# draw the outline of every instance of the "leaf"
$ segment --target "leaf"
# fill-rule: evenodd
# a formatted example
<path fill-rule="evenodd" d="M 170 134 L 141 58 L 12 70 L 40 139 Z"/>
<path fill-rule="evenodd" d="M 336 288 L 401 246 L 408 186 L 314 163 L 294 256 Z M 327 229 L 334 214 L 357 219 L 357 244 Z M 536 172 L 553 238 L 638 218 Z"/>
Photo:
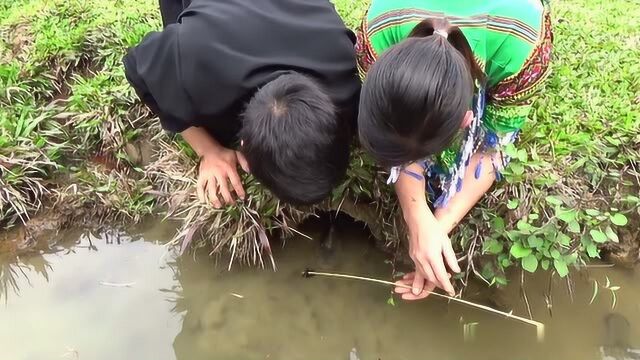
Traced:
<path fill-rule="evenodd" d="M 613 224 L 619 226 L 624 226 L 628 223 L 628 219 L 627 218 L 624 214 L 618 213 L 617 213 L 610 216 L 610 219 Z"/>
<path fill-rule="evenodd" d="M 591 243 L 587 245 L 586 250 L 587 250 L 587 254 L 592 258 L 599 258 L 599 253 L 598 249 L 596 245 L 592 243 Z"/>
<path fill-rule="evenodd" d="M 503 232 L 505 228 L 505 224 L 504 219 L 503 219 L 500 217 L 495 217 L 492 222 L 492 230 L 497 233 L 501 233 Z"/>
<path fill-rule="evenodd" d="M 600 215 L 600 212 L 598 210 L 594 209 L 588 209 L 584 211 L 587 213 L 585 214 L 592 216 L 596 216 Z"/>
<path fill-rule="evenodd" d="M 624 201 L 632 203 L 636 203 L 636 204 L 640 203 L 640 198 L 636 196 L 630 195 L 628 195 L 625 199 Z"/>
<path fill-rule="evenodd" d="M 507 284 L 508 286 L 508 281 L 505 277 L 501 276 L 496 276 L 495 278 L 494 276 L 494 281 L 500 285 L 506 286 Z"/>
<path fill-rule="evenodd" d="M 560 199 L 554 196 L 547 196 L 545 199 L 547 202 L 553 205 L 561 205 L 564 203 Z"/>
<path fill-rule="evenodd" d="M 575 263 L 577 261 L 578 257 L 578 253 L 576 252 L 573 253 L 565 256 L 564 255 L 564 259 L 567 264 L 567 265 L 571 265 Z"/>
<path fill-rule="evenodd" d="M 390 296 L 387 301 L 386 303 L 389 305 L 394 306 L 396 305 L 393 296 Z"/>
<path fill-rule="evenodd" d="M 567 235 L 561 232 L 558 232 L 556 236 L 556 242 L 564 246 L 570 246 L 571 238 Z"/>
<path fill-rule="evenodd" d="M 517 151 L 517 156 L 518 160 L 522 162 L 526 162 L 527 160 L 527 154 L 526 150 L 522 149 L 521 149 Z"/>
<path fill-rule="evenodd" d="M 569 209 L 557 208 L 556 211 L 556 215 L 558 218 L 566 223 L 570 223 L 576 220 L 577 211 L 573 209 Z"/>
<path fill-rule="evenodd" d="M 516 243 L 511 247 L 510 252 L 512 256 L 517 259 L 523 258 L 531 254 L 532 252 L 531 248 L 526 248 L 519 243 Z"/>
<path fill-rule="evenodd" d="M 483 253 L 490 254 L 498 254 L 502 252 L 503 248 L 503 244 L 497 240 L 492 238 L 487 240 L 483 243 Z"/>
<path fill-rule="evenodd" d="M 577 221 L 573 221 L 568 224 L 568 230 L 573 233 L 579 233 L 581 232 L 581 228 L 579 223 Z"/>
<path fill-rule="evenodd" d="M 607 226 L 605 230 L 605 233 L 608 238 L 612 241 L 618 243 L 619 241 L 618 235 L 616 234 L 610 226 Z"/>
<path fill-rule="evenodd" d="M 522 267 L 527 271 L 533 273 L 537 270 L 538 264 L 538 259 L 532 254 L 530 254 L 522 259 Z"/>
<path fill-rule="evenodd" d="M 596 229 L 592 229 L 591 231 L 590 229 L 590 235 L 594 242 L 598 243 L 602 243 L 606 242 L 608 238 L 606 234 L 601 231 Z"/>
<path fill-rule="evenodd" d="M 598 293 L 598 285 L 597 281 L 594 280 L 594 287 L 592 296 L 589 303 L 590 305 L 593 304 L 594 301 Z"/>
<path fill-rule="evenodd" d="M 507 207 L 508 209 L 513 210 L 517 208 L 519 204 L 519 200 L 517 199 L 510 199 L 508 202 Z"/>
<path fill-rule="evenodd" d="M 565 277 L 569 273 L 567 265 L 562 259 L 554 259 L 554 267 L 558 273 L 560 277 Z"/>
<path fill-rule="evenodd" d="M 550 265 L 550 261 L 548 259 L 545 259 L 541 260 L 541 265 L 544 270 L 548 270 Z"/>
<path fill-rule="evenodd" d="M 534 227 L 525 221 L 523 220 L 519 220 L 516 225 L 517 229 L 526 234 L 530 234 Z"/>
<path fill-rule="evenodd" d="M 555 259 L 559 259 L 561 255 L 559 251 L 556 249 L 551 249 L 550 251 L 551 257 Z"/>
<path fill-rule="evenodd" d="M 511 162 L 510 168 L 513 174 L 516 175 L 522 175 L 524 172 L 524 167 L 522 164 L 513 162 L 512 164 Z"/>
<path fill-rule="evenodd" d="M 528 237 L 528 242 L 530 247 L 533 248 L 537 248 L 541 247 L 544 243 L 544 240 L 534 235 L 532 235 Z"/>

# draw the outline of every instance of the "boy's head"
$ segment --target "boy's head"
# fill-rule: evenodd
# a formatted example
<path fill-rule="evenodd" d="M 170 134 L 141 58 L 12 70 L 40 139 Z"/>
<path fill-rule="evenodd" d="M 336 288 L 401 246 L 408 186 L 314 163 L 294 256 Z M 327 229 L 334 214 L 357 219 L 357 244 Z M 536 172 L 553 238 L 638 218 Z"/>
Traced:
<path fill-rule="evenodd" d="M 244 115 L 242 128 L 239 135 L 243 142 L 241 150 L 248 162 L 252 174 L 282 200 L 295 205 L 306 205 L 316 203 L 326 198 L 346 173 L 349 157 L 349 129 L 339 121 L 336 109 L 330 98 L 316 81 L 297 73 L 288 73 L 278 77 L 259 89 L 247 105 Z"/>

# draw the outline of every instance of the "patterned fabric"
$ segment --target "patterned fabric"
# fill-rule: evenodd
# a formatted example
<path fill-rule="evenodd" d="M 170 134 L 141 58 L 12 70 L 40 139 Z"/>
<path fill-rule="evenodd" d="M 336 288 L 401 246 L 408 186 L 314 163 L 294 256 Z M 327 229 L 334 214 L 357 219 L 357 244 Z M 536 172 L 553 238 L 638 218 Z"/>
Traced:
<path fill-rule="evenodd" d="M 430 17 L 446 17 L 452 25 L 460 27 L 472 48 L 476 59 L 488 76 L 485 86 L 478 85 L 478 91 L 475 98 L 474 119 L 460 139 L 440 154 L 424 160 L 425 172 L 438 189 L 429 193 L 439 195 L 433 199 L 435 208 L 443 206 L 459 191 L 471 157 L 476 153 L 494 153 L 506 145 L 514 142 L 530 111 L 533 98 L 550 72 L 550 59 L 553 37 L 548 8 L 536 5 L 533 0 L 511 0 L 485 1 L 482 5 L 476 0 L 460 0 L 451 2 L 442 0 L 373 0 L 371 7 L 356 34 L 358 40 L 356 48 L 360 76 L 364 76 L 379 54 L 391 46 L 405 39 L 418 22 Z M 510 161 L 506 156 L 491 157 L 501 161 L 493 164 L 497 179 L 501 178 L 498 171 Z M 395 168 L 391 178 L 399 176 L 402 168 Z M 481 168 L 472 169 L 479 178 Z"/>
<path fill-rule="evenodd" d="M 512 76 L 501 81 L 488 92 L 488 104 L 485 114 L 484 125 L 491 130 L 498 133 L 509 133 L 521 129 L 529 113 L 534 96 L 548 77 L 550 73 L 550 65 L 553 37 L 550 15 L 548 10 L 545 14 L 545 20 L 540 40 L 519 72 Z"/>

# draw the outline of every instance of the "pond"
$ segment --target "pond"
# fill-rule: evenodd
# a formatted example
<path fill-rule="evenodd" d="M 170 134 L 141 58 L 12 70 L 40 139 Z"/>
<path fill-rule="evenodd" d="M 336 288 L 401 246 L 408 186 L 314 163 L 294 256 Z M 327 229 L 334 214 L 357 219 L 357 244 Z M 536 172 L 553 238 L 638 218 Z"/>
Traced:
<path fill-rule="evenodd" d="M 389 287 L 369 283 L 327 278 L 302 278 L 299 273 L 307 268 L 389 279 L 391 271 L 387 256 L 374 248 L 365 231 L 356 225 L 340 226 L 335 234 L 336 252 L 328 258 L 316 242 L 300 238 L 288 240 L 285 247 L 273 245 L 278 271 L 235 266 L 228 272 L 228 258 L 209 258 L 207 254 L 179 258 L 164 245 L 174 232 L 172 224 L 152 223 L 141 229 L 123 233 L 113 230 L 97 234 L 68 232 L 48 250 L 21 257 L 0 254 L 0 359 L 7 360 L 77 359 L 172 359 L 189 360 L 212 359 L 347 359 L 351 360 L 390 359 L 602 359 L 601 349 L 613 332 L 625 332 L 628 320 L 632 346 L 640 347 L 640 277 L 637 271 L 606 267 L 592 267 L 574 274 L 575 287 L 570 297 L 565 282 L 558 279 L 551 282 L 553 307 L 551 312 L 543 295 L 549 290 L 549 274 L 526 276 L 527 295 L 534 319 L 546 323 L 545 341 L 538 344 L 533 327 L 492 314 L 432 297 L 421 302 L 388 304 Z M 520 273 L 512 275 L 512 284 L 502 295 L 518 315 L 527 315 L 520 291 Z M 619 286 L 615 310 L 609 290 L 601 289 L 592 305 L 593 279 L 603 284 L 610 278 L 610 287 Z M 488 291 L 469 290 L 465 298 L 488 304 Z M 311 225 L 306 233 L 318 236 L 320 230 Z M 604 322 L 607 317 L 615 324 L 608 329 Z"/>

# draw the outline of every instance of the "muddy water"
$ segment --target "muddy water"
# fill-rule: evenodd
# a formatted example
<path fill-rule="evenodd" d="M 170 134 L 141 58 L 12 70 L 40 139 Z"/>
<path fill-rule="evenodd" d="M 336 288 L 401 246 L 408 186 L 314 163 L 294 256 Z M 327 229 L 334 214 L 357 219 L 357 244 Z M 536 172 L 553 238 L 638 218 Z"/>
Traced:
<path fill-rule="evenodd" d="M 111 232 L 98 234 L 70 233 L 50 251 L 19 258 L 0 254 L 0 360 L 49 359 L 175 359 L 188 360 L 211 359 L 350 359 L 349 352 L 355 348 L 359 359 L 600 359 L 599 347 L 607 340 L 603 317 L 611 312 L 611 297 L 604 289 L 590 306 L 593 285 L 588 280 L 595 279 L 603 283 L 608 275 L 612 286 L 620 286 L 615 312 L 625 316 L 631 323 L 631 343 L 640 348 L 640 276 L 637 272 L 595 267 L 577 277 L 572 303 L 563 282 L 552 282 L 553 304 L 551 315 L 543 295 L 548 289 L 548 277 L 544 275 L 526 279 L 529 299 L 534 318 L 547 324 L 545 343 L 536 344 L 535 331 L 528 326 L 434 298 L 417 303 L 388 305 L 388 288 L 372 284 L 319 278 L 303 279 L 299 274 L 305 267 L 388 278 L 391 271 L 385 256 L 370 245 L 362 231 L 353 227 L 341 228 L 336 235 L 338 251 L 333 257 L 323 256 L 316 243 L 301 238 L 290 240 L 285 248 L 275 250 L 278 272 L 235 267 L 227 273 L 227 260 L 202 257 L 177 259 L 162 245 L 173 231 L 170 225 L 154 224 L 145 231 L 123 234 Z M 519 315 L 526 313 L 516 284 L 504 294 Z M 465 324 L 475 323 L 475 337 L 463 336 Z M 473 296 L 479 302 L 483 296 Z"/>

